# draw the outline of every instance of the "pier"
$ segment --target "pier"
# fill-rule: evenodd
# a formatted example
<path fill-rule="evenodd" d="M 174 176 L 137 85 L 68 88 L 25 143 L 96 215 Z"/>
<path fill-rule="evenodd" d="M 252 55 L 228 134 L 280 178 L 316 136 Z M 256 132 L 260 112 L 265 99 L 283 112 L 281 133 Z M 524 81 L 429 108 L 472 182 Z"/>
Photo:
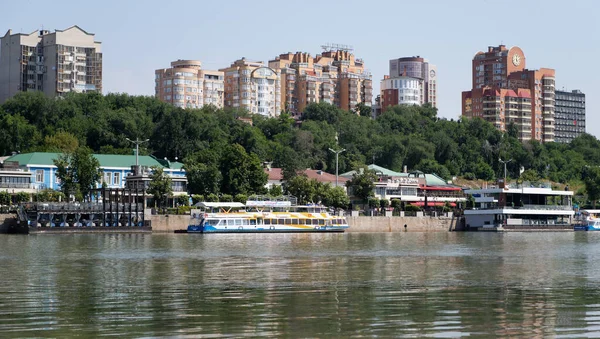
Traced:
<path fill-rule="evenodd" d="M 101 188 L 93 191 L 93 201 L 82 203 L 73 202 L 63 203 L 54 203 L 38 202 L 21 204 L 17 211 L 19 232 L 28 233 L 50 233 L 113 232 L 121 233 L 126 232 L 152 232 L 150 220 L 145 220 L 143 200 L 143 194 L 138 194 L 135 190 L 127 189 L 115 189 Z"/>

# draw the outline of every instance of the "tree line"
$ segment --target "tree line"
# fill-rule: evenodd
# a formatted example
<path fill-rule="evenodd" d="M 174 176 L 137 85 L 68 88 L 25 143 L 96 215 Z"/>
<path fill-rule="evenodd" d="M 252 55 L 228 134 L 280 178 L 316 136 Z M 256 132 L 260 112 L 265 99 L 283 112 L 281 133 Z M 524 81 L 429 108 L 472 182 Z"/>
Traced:
<path fill-rule="evenodd" d="M 20 93 L 0 106 L 0 153 L 43 151 L 60 152 L 85 147 L 95 153 L 131 154 L 134 147 L 127 139 L 151 139 L 140 150 L 140 154 L 152 154 L 159 158 L 182 161 L 188 174 L 189 192 L 205 196 L 266 193 L 264 187 L 267 177 L 262 169 L 265 162 L 283 168 L 286 179 L 291 179 L 302 169 L 310 168 L 335 173 L 336 159 L 330 148 L 347 150 L 339 155 L 339 174 L 372 163 L 397 171 L 406 168 L 436 174 L 446 179 L 458 176 L 468 179 L 492 180 L 504 176 L 504 161 L 511 160 L 506 166 L 508 178 L 533 181 L 546 180 L 576 186 L 586 184 L 590 200 L 600 199 L 600 142 L 592 135 L 584 134 L 568 144 L 542 143 L 535 141 L 520 142 L 512 125 L 503 133 L 481 119 L 445 119 L 437 116 L 437 110 L 430 106 L 396 106 L 388 109 L 375 119 L 353 112 L 345 111 L 326 103 L 309 104 L 299 121 L 284 112 L 277 118 L 268 118 L 233 109 L 219 109 L 214 106 L 206 106 L 200 109 L 181 109 L 162 102 L 152 97 L 121 94 L 71 94 L 59 99 L 49 98 L 38 92 Z M 313 195 L 313 200 L 323 196 Z"/>

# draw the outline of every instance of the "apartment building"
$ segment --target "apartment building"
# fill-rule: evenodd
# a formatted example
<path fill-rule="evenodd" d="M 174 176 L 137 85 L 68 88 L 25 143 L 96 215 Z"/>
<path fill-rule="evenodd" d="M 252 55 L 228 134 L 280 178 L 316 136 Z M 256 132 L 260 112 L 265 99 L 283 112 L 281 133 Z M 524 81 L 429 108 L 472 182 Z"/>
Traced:
<path fill-rule="evenodd" d="M 489 46 L 487 52 L 478 52 L 472 60 L 472 90 L 462 93 L 462 115 L 466 117 L 479 117 L 494 124 L 498 129 L 505 131 L 511 123 L 519 124 L 521 130 L 519 136 L 522 141 L 534 139 L 543 142 L 553 142 L 555 138 L 555 114 L 554 110 L 555 100 L 555 70 L 547 68 L 532 70 L 526 69 L 526 59 L 522 50 L 518 47 L 507 48 L 503 44 L 497 47 Z M 515 98 L 513 92 L 519 98 L 529 97 L 530 103 L 518 103 L 506 100 Z M 518 111 L 523 110 L 523 106 L 530 108 L 527 117 L 523 117 Z M 530 126 L 522 126 L 524 120 L 530 122 Z M 523 129 L 529 129 L 528 133 Z M 511 92 L 502 90 L 513 90 Z"/>
<path fill-rule="evenodd" d="M 46 30 L 35 31 L 29 34 L 18 33 L 14 34 L 10 29 L 0 40 L 0 104 L 19 92 L 32 91 L 40 91 L 49 96 L 60 96 L 70 92 L 79 92 L 102 91 L 102 60 L 101 43 L 95 40 L 95 35 L 87 32 L 77 26 L 73 26 L 64 30 L 57 30 L 53 32 Z"/>
<path fill-rule="evenodd" d="M 213 105 L 221 109 L 224 104 L 224 73 L 220 71 L 208 70 L 204 70 L 200 61 L 196 60 L 178 60 L 171 62 L 171 68 L 161 69 L 155 70 L 155 96 L 160 100 L 178 107 L 185 108 L 199 108 L 205 105 Z"/>
<path fill-rule="evenodd" d="M 243 58 L 232 63 L 230 67 L 219 70 L 224 73 L 224 77 L 225 81 L 224 86 L 225 96 L 224 103 L 225 107 L 243 108 L 254 114 L 259 114 L 264 116 L 273 117 L 278 116 L 281 111 L 281 70 L 276 70 L 266 66 L 261 61 L 251 61 Z"/>
<path fill-rule="evenodd" d="M 585 95 L 581 90 L 565 91 L 556 90 L 555 95 L 555 141 L 562 143 L 569 143 L 575 138 L 586 132 L 586 120 Z"/>
<path fill-rule="evenodd" d="M 406 57 L 390 60 L 389 65 L 389 75 L 384 76 L 380 88 L 381 106 L 382 110 L 390 106 L 406 104 L 411 105 L 421 105 L 428 103 L 434 107 L 437 107 L 437 70 L 436 66 L 431 64 L 425 59 L 419 56 L 413 57 Z"/>
<path fill-rule="evenodd" d="M 281 101 L 285 109 L 295 115 L 300 115 L 308 104 L 323 102 L 331 104 L 345 110 L 354 110 L 360 102 L 371 107 L 372 97 L 372 78 L 370 73 L 365 70 L 364 62 L 360 59 L 355 58 L 351 47 L 343 45 L 329 44 L 322 46 L 324 51 L 314 57 L 305 52 L 288 53 L 282 54 L 269 61 L 269 67 L 281 71 Z"/>

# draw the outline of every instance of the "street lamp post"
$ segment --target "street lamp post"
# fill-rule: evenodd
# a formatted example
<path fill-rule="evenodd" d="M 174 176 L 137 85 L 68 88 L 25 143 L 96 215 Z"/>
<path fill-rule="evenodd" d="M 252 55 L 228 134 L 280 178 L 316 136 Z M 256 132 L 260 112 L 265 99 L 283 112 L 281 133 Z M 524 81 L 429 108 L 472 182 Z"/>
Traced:
<path fill-rule="evenodd" d="M 511 162 L 514 159 L 511 159 L 504 161 L 500 158 L 499 157 L 499 162 L 503 164 L 504 166 L 504 181 L 506 186 L 507 167 L 507 163 Z"/>
<path fill-rule="evenodd" d="M 149 141 L 149 139 L 143 140 L 139 140 L 137 137 L 135 141 L 128 138 L 125 139 L 135 144 L 136 146 L 136 171 L 139 165 L 139 145 L 141 144 Z"/>
<path fill-rule="evenodd" d="M 329 152 L 330 151 L 336 154 L 336 187 L 338 187 L 338 168 L 339 154 L 345 151 L 345 149 L 342 149 L 337 151 L 333 150 L 335 149 L 329 148 Z"/>

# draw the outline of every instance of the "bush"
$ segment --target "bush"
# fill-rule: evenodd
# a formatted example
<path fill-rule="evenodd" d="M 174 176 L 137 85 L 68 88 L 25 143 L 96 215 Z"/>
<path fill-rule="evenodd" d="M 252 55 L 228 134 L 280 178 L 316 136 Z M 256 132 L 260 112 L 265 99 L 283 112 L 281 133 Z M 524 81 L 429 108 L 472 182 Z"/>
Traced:
<path fill-rule="evenodd" d="M 11 194 L 6 191 L 1 191 L 0 194 L 0 205 L 10 205 L 11 203 Z"/>
<path fill-rule="evenodd" d="M 410 204 L 407 204 L 404 208 L 404 210 L 408 212 L 412 212 L 421 211 L 422 209 L 421 207 Z"/>
<path fill-rule="evenodd" d="M 204 196 L 202 195 L 201 195 L 196 194 L 192 195 L 192 202 L 193 204 L 197 204 L 199 202 L 204 202 L 205 200 Z"/>
<path fill-rule="evenodd" d="M 233 200 L 233 196 L 229 194 L 222 194 L 219 200 L 222 202 L 232 202 Z"/>
<path fill-rule="evenodd" d="M 13 199 L 15 203 L 20 203 L 29 202 L 30 198 L 30 194 L 25 192 L 20 192 L 16 194 Z"/>
<path fill-rule="evenodd" d="M 219 202 L 219 198 L 216 194 L 212 193 L 208 195 L 207 194 L 205 201 L 208 202 Z"/>
<path fill-rule="evenodd" d="M 233 201 L 243 203 L 245 204 L 248 198 L 247 195 L 243 194 L 236 194 Z"/>
<path fill-rule="evenodd" d="M 190 212 L 192 208 L 191 206 L 179 206 L 177 209 L 177 214 L 182 215 L 186 214 L 190 214 Z"/>
<path fill-rule="evenodd" d="M 181 196 L 177 196 L 177 205 L 180 206 L 189 206 L 189 196 L 187 195 L 179 195 Z"/>

